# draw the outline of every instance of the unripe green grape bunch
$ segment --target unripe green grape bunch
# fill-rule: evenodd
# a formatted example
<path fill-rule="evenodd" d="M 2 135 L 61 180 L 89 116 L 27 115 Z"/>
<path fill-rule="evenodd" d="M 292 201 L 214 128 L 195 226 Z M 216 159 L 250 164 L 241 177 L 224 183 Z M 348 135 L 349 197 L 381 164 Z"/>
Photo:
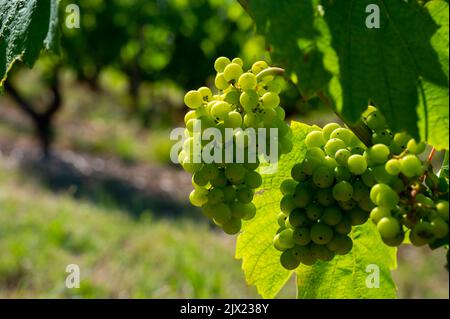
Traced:
<path fill-rule="evenodd" d="M 215 90 L 205 87 L 187 92 L 184 98 L 185 105 L 191 109 L 185 116 L 186 127 L 183 148 L 177 157 L 185 170 L 193 174 L 192 181 L 194 188 L 189 197 L 190 201 L 194 206 L 201 207 L 203 212 L 228 234 L 236 234 L 241 230 L 242 220 L 249 220 L 255 216 L 256 209 L 253 203 L 254 190 L 262 184 L 262 177 L 257 171 L 259 164 L 258 155 L 255 161 L 247 154 L 251 144 L 259 140 L 259 129 L 265 129 L 267 146 L 271 143 L 275 143 L 279 155 L 290 152 L 292 148 L 290 127 L 284 122 L 285 113 L 280 104 L 279 94 L 283 87 L 283 79 L 277 76 L 265 61 L 256 61 L 248 72 L 244 72 L 242 59 L 238 58 L 231 60 L 225 57 L 219 57 L 215 62 L 214 67 L 217 73 L 215 77 Z M 216 128 L 223 134 L 220 142 L 214 142 L 221 153 L 221 160 L 206 164 L 201 156 L 201 163 L 195 163 L 193 159 L 195 146 L 202 153 L 212 151 L 208 146 L 212 140 L 202 141 L 200 145 L 195 145 L 194 128 L 197 122 L 201 122 L 201 133 L 210 128 Z M 230 143 L 234 146 L 234 157 L 232 163 L 225 161 L 225 146 Z M 256 134 L 254 142 L 242 132 L 248 128 L 254 128 Z M 244 153 L 244 163 L 238 163 L 235 156 L 238 151 Z M 278 136 L 271 136 L 269 129 L 278 128 Z M 232 129 L 233 135 L 227 139 L 225 129 Z M 242 148 L 237 148 L 238 143 Z"/>
<path fill-rule="evenodd" d="M 404 242 L 405 236 L 409 236 L 409 241 L 416 246 L 422 246 L 428 244 L 434 246 L 433 242 L 442 241 L 448 242 L 448 224 L 449 214 L 448 191 L 448 181 L 443 177 L 439 177 L 434 173 L 430 163 L 425 157 L 424 161 L 418 156 L 425 151 L 426 146 L 424 142 L 418 142 L 406 133 L 393 134 L 387 129 L 385 120 L 380 111 L 373 107 L 369 107 L 363 115 L 363 121 L 372 131 L 372 146 L 365 151 L 363 155 L 369 165 L 365 175 L 365 185 L 371 187 L 370 199 L 376 206 L 370 213 L 371 220 L 375 223 L 384 243 L 390 246 L 397 246 Z"/>
<path fill-rule="evenodd" d="M 350 252 L 353 246 L 353 241 L 349 235 L 353 226 L 363 224 L 368 220 L 370 212 L 374 206 L 370 201 L 370 189 L 363 181 L 363 175 L 367 169 L 367 161 L 363 155 L 364 146 L 351 130 L 343 127 L 336 123 L 330 123 L 321 129 L 316 127 L 306 136 L 305 143 L 307 147 L 305 158 L 302 162 L 294 165 L 291 171 L 292 179 L 283 180 L 280 188 L 283 195 L 280 205 L 281 212 L 278 217 L 279 228 L 273 242 L 275 248 L 281 251 L 280 262 L 283 267 L 290 270 L 297 268 L 301 264 L 312 266 L 317 260 L 330 261 L 337 255 L 344 255 Z"/>

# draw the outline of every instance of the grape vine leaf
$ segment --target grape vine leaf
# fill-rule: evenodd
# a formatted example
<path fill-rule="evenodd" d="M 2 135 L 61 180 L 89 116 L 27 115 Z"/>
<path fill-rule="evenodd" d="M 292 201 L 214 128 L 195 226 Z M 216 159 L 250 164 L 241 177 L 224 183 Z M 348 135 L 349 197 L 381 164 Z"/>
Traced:
<path fill-rule="evenodd" d="M 274 234 L 276 233 L 278 227 L 277 220 L 277 216 L 279 212 L 279 204 L 282 195 L 279 190 L 279 186 L 283 180 L 290 177 L 290 170 L 295 163 L 302 161 L 306 152 L 306 147 L 303 140 L 311 129 L 308 125 L 296 122 L 292 122 L 291 126 L 293 133 L 293 143 L 294 147 L 291 153 L 281 156 L 278 165 L 278 173 L 270 175 L 263 175 L 263 183 L 260 189 L 256 193 L 254 201 L 257 208 L 257 213 L 255 218 L 243 224 L 242 233 L 237 237 L 236 252 L 236 258 L 242 259 L 242 267 L 244 271 L 247 282 L 256 286 L 259 293 L 263 298 L 274 298 L 291 276 L 293 272 L 285 269 L 279 263 L 280 252 L 275 249 L 272 244 Z"/>
<path fill-rule="evenodd" d="M 6 79 L 8 72 L 14 63 L 19 60 L 31 67 L 38 57 L 42 49 L 57 51 L 58 0 L 0 0 L 0 88 Z"/>
<path fill-rule="evenodd" d="M 290 171 L 293 165 L 302 161 L 306 152 L 305 137 L 312 130 L 311 126 L 297 122 L 291 122 L 294 149 L 289 154 L 283 155 L 280 159 L 277 173 L 272 175 L 263 175 L 263 184 L 256 194 L 255 201 L 257 212 L 255 218 L 243 225 L 242 233 L 238 236 L 236 248 L 236 258 L 242 259 L 242 265 L 248 284 L 254 284 L 263 298 L 274 298 L 294 272 L 284 269 L 279 262 L 280 252 L 275 249 L 272 243 L 274 235 L 278 229 L 277 218 L 279 211 L 279 205 L 282 195 L 279 189 L 281 182 L 290 177 Z M 353 233 L 354 243 L 354 249 L 352 253 L 346 256 L 338 257 L 328 265 L 322 263 L 312 267 L 300 267 L 297 274 L 299 280 L 298 289 L 299 297 L 314 297 L 323 298 L 327 296 L 322 290 L 327 288 L 316 287 L 315 283 L 321 280 L 330 280 L 341 287 L 328 295 L 331 297 L 342 298 L 358 297 L 363 298 L 380 297 L 387 298 L 395 296 L 395 286 L 390 276 L 389 269 L 396 268 L 395 250 L 384 245 L 372 224 L 366 222 L 366 225 L 357 227 Z M 357 285 L 365 285 L 365 279 L 367 275 L 364 268 L 369 264 L 377 264 L 380 268 L 380 289 L 364 289 Z M 336 265 L 333 269 L 330 265 Z M 330 287 L 328 283 L 325 287 Z"/>
<path fill-rule="evenodd" d="M 302 265 L 296 270 L 297 278 L 297 286 L 298 298 L 314 298 L 319 299 L 338 298 L 355 299 L 368 298 L 372 299 L 377 298 L 395 298 L 397 289 L 389 271 L 396 268 L 396 249 L 387 246 L 383 244 L 377 231 L 375 226 L 369 221 L 363 225 L 355 227 L 351 234 L 354 241 L 354 245 L 352 251 L 348 254 L 344 256 L 337 256 L 330 262 L 319 262 L 311 267 Z"/>
<path fill-rule="evenodd" d="M 323 92 L 331 98 L 333 106 L 350 122 L 356 121 L 369 102 L 373 102 L 386 116 L 389 126 L 395 131 L 406 130 L 415 137 L 425 140 L 439 149 L 448 148 L 448 3 L 441 0 L 430 1 L 424 7 L 416 1 L 356 0 L 343 1 L 323 0 L 284 0 L 251 0 L 249 9 L 259 32 L 265 36 L 271 50 L 274 62 L 286 68 L 289 74 L 293 74 L 300 90 L 307 98 L 314 92 Z M 380 28 L 368 28 L 365 21 L 371 13 L 366 11 L 367 6 L 375 4 L 379 10 Z"/>

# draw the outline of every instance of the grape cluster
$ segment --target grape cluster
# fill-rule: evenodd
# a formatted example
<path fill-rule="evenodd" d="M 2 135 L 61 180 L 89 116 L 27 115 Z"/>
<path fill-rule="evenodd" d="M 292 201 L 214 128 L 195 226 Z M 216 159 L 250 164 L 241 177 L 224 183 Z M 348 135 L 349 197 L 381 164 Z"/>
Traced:
<path fill-rule="evenodd" d="M 305 159 L 300 163 L 294 165 L 291 171 L 292 179 L 284 180 L 280 187 L 283 197 L 280 203 L 281 212 L 278 217 L 279 228 L 273 242 L 276 249 L 282 251 L 280 258 L 281 265 L 287 269 L 295 269 L 301 264 L 312 265 L 318 260 L 329 261 L 337 255 L 344 255 L 350 252 L 353 246 L 353 242 L 349 235 L 353 226 L 362 224 L 366 222 L 373 207 L 370 201 L 370 188 L 364 182 L 367 162 L 364 156 L 364 146 L 352 131 L 335 123 L 329 123 L 321 129 L 317 127 L 307 135 L 305 141 L 307 148 Z"/>
<path fill-rule="evenodd" d="M 425 151 L 426 146 L 424 142 L 418 142 L 405 132 L 393 134 L 386 128 L 386 122 L 381 112 L 372 106 L 363 115 L 363 121 L 372 131 L 372 141 L 373 145 L 363 153 L 368 165 L 365 175 L 365 184 L 370 187 L 370 199 L 376 206 L 370 213 L 371 220 L 375 223 L 384 243 L 390 246 L 398 246 L 405 240 L 405 233 L 409 232 L 409 241 L 416 246 L 421 246 L 448 237 L 449 204 L 448 199 L 448 181 L 435 175 L 428 160 L 423 161 L 417 156 Z"/>
<path fill-rule="evenodd" d="M 215 79 L 216 95 L 207 86 L 187 92 L 184 98 L 185 105 L 191 109 L 184 117 L 186 127 L 183 148 L 177 157 L 185 170 L 193 174 L 192 181 L 194 188 L 189 197 L 192 204 L 198 207 L 228 234 L 237 234 L 241 228 L 241 220 L 249 220 L 255 215 L 256 209 L 253 203 L 254 190 L 262 184 L 262 178 L 256 170 L 259 166 L 258 149 L 253 159 L 250 154 L 251 146 L 258 146 L 260 142 L 259 129 L 265 129 L 267 146 L 275 142 L 278 154 L 288 153 L 292 148 L 290 127 L 284 122 L 285 113 L 280 104 L 279 94 L 283 87 L 283 79 L 274 75 L 266 61 L 256 61 L 248 72 L 243 72 L 243 61 L 238 57 L 231 61 L 225 57 L 219 57 L 215 62 L 214 67 L 217 72 Z M 202 133 L 209 128 L 215 128 L 220 131 L 222 139 L 218 141 L 212 138 L 198 142 L 194 137 L 196 123 L 200 123 Z M 203 160 L 194 162 L 196 147 L 200 154 L 215 152 L 219 153 L 218 159 L 208 163 Z M 227 161 L 225 148 L 231 144 L 233 151 L 233 161 Z M 256 134 L 254 138 L 244 133 L 247 128 L 254 128 Z M 243 153 L 243 162 L 237 159 L 238 152 Z M 278 135 L 272 135 L 270 129 L 278 129 Z M 232 135 L 227 135 L 226 129 L 231 129 Z M 215 147 L 210 147 L 212 142 Z"/>

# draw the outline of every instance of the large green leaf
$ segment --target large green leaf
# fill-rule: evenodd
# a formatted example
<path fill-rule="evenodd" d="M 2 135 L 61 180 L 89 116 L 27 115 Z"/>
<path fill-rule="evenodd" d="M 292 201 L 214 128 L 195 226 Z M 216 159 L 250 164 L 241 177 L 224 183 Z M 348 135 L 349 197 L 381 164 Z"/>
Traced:
<path fill-rule="evenodd" d="M 448 5 L 445 1 L 437 0 L 431 1 L 424 7 L 413 1 L 359 0 L 338 1 L 326 0 L 283 0 L 251 0 L 250 10 L 255 20 L 259 32 L 265 36 L 272 51 L 274 61 L 295 75 L 299 87 L 305 96 L 310 96 L 313 92 L 322 91 L 330 96 L 334 106 L 349 122 L 357 120 L 369 101 L 373 101 L 384 113 L 391 128 L 396 131 L 406 130 L 414 136 L 427 141 L 439 149 L 448 147 Z M 367 29 L 365 21 L 368 15 L 365 8 L 371 4 L 376 4 L 380 10 L 380 28 Z"/>
<path fill-rule="evenodd" d="M 387 246 L 383 244 L 375 227 L 370 221 L 364 225 L 355 227 L 351 234 L 354 241 L 354 246 L 352 250 L 348 255 L 335 257 L 331 262 L 320 262 L 311 267 L 301 265 L 297 270 L 298 298 L 350 298 L 354 299 L 367 298 L 392 298 L 396 297 L 396 287 L 391 276 L 390 270 L 396 268 L 396 249 Z M 373 283 L 371 275 L 377 275 L 374 271 L 375 267 L 379 275 L 379 287 L 370 287 L 370 283 Z M 367 279 L 369 282 L 369 288 L 366 283 Z"/>
<path fill-rule="evenodd" d="M 242 267 L 244 271 L 247 282 L 256 286 L 259 293 L 265 298 L 273 298 L 285 284 L 293 272 L 285 270 L 279 263 L 280 252 L 275 249 L 272 244 L 274 235 L 278 229 L 277 216 L 279 212 L 279 203 L 282 195 L 279 189 L 281 182 L 290 176 L 290 170 L 294 164 L 303 160 L 306 150 L 304 139 L 311 128 L 305 124 L 293 122 L 291 126 L 293 133 L 293 141 L 294 147 L 291 153 L 287 155 L 283 155 L 279 161 L 278 170 L 275 174 L 269 175 L 264 175 L 263 184 L 257 193 L 254 202 L 257 207 L 257 213 L 254 219 L 244 224 L 242 232 L 237 239 L 236 254 L 236 258 L 242 259 Z"/>
<path fill-rule="evenodd" d="M 21 60 L 29 66 L 32 66 L 43 48 L 48 49 L 55 49 L 56 38 L 58 19 L 58 0 L 0 0 L 0 88 L 6 79 L 7 73 L 16 60 Z"/>

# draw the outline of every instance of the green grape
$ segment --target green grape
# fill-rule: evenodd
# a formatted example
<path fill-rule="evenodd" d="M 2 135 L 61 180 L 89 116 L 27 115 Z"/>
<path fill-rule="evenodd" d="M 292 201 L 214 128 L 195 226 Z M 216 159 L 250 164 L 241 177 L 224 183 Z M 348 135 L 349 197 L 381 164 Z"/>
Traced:
<path fill-rule="evenodd" d="M 367 220 L 369 216 L 369 214 L 365 211 L 359 208 L 354 208 L 349 211 L 349 215 L 352 227 L 353 226 L 355 226 L 364 224 Z"/>
<path fill-rule="evenodd" d="M 347 149 L 339 149 L 335 154 L 335 159 L 338 164 L 342 166 L 347 166 L 347 161 L 350 156 L 351 156 L 351 152 Z"/>
<path fill-rule="evenodd" d="M 244 109 L 248 112 L 251 112 L 253 109 L 257 107 L 259 99 L 257 94 L 256 91 L 252 90 L 247 90 L 240 95 L 240 103 Z"/>
<path fill-rule="evenodd" d="M 372 144 L 381 144 L 390 145 L 391 142 L 393 138 L 392 133 L 387 130 L 380 130 L 382 131 L 377 131 L 372 134 L 372 139 L 371 137 Z"/>
<path fill-rule="evenodd" d="M 208 199 L 206 195 L 200 191 L 196 189 L 195 189 L 190 193 L 189 198 L 191 204 L 197 207 L 201 207 L 207 203 Z"/>
<path fill-rule="evenodd" d="M 390 153 L 389 147 L 383 144 L 376 144 L 366 150 L 367 157 L 369 161 L 369 162 L 377 164 L 384 164 L 387 160 Z"/>
<path fill-rule="evenodd" d="M 184 97 L 184 102 L 186 105 L 187 106 L 192 109 L 195 109 L 199 107 L 203 104 L 203 99 L 201 93 L 197 92 L 199 91 L 192 90 L 188 92 L 187 92 L 185 96 Z"/>
<path fill-rule="evenodd" d="M 338 233 L 344 235 L 346 235 L 350 233 L 351 231 L 351 222 L 349 218 L 345 216 L 342 219 L 338 224 L 334 226 L 334 230 Z"/>
<path fill-rule="evenodd" d="M 267 92 L 262 96 L 261 103 L 263 108 L 275 108 L 279 105 L 280 101 L 278 94 L 271 92 Z"/>
<path fill-rule="evenodd" d="M 311 242 L 310 232 L 309 228 L 305 227 L 299 227 L 301 228 L 296 228 L 293 232 L 293 240 L 296 245 L 300 245 L 302 246 L 306 245 Z"/>
<path fill-rule="evenodd" d="M 196 117 L 196 112 L 193 110 L 190 111 L 185 114 L 184 120 L 185 124 L 187 124 L 189 120 L 195 120 L 197 116 Z"/>
<path fill-rule="evenodd" d="M 317 147 L 321 147 L 325 145 L 325 141 L 323 137 L 323 133 L 320 131 L 312 131 L 307 135 L 305 139 L 305 143 L 308 148 Z"/>
<path fill-rule="evenodd" d="M 336 152 L 341 149 L 346 148 L 346 144 L 341 140 L 336 138 L 333 138 L 328 140 L 324 147 L 325 151 L 328 154 L 326 155 L 332 156 L 334 157 Z"/>
<path fill-rule="evenodd" d="M 323 165 L 330 168 L 334 170 L 338 165 L 337 161 L 332 157 L 327 155 L 324 159 L 323 161 Z"/>
<path fill-rule="evenodd" d="M 307 207 L 306 208 L 306 214 L 310 220 L 316 221 L 321 217 L 322 213 L 322 209 L 319 205 L 315 204 L 312 204 Z"/>
<path fill-rule="evenodd" d="M 251 68 L 252 73 L 256 74 L 255 75 L 259 73 L 263 70 L 269 67 L 265 61 L 258 61 L 254 63 L 253 64 Z"/>
<path fill-rule="evenodd" d="M 382 114 L 377 110 L 375 110 L 367 116 L 366 121 L 367 126 L 371 129 L 374 130 L 379 130 L 384 128 L 386 124 L 386 121 Z"/>
<path fill-rule="evenodd" d="M 244 115 L 244 123 L 246 127 L 258 127 L 260 122 L 260 117 L 259 119 L 258 115 L 251 113 Z"/>
<path fill-rule="evenodd" d="M 356 180 L 353 184 L 353 193 L 352 197 L 354 200 L 360 202 L 358 201 L 369 200 L 370 198 L 370 189 L 360 180 Z"/>
<path fill-rule="evenodd" d="M 239 77 L 238 84 L 242 90 L 253 90 L 256 88 L 257 82 L 256 76 L 254 74 L 250 73 L 246 72 L 248 73 L 244 73 Z"/>
<path fill-rule="evenodd" d="M 224 90 L 228 88 L 230 86 L 225 78 L 223 73 L 218 73 L 215 78 L 215 85 L 218 90 Z"/>
<path fill-rule="evenodd" d="M 352 147 L 350 150 L 351 154 L 354 154 L 363 155 L 365 151 L 363 147 L 359 146 L 355 146 L 357 147 Z"/>
<path fill-rule="evenodd" d="M 334 252 L 330 250 L 324 245 L 318 245 L 314 243 L 312 243 L 311 246 L 311 254 L 316 258 L 320 260 L 329 262 L 330 261 L 334 258 L 335 254 Z"/>
<path fill-rule="evenodd" d="M 293 229 L 287 228 L 279 233 L 278 236 L 280 243 L 281 246 L 287 248 L 287 249 L 290 248 L 294 247 L 295 243 L 294 244 L 294 239 L 293 235 L 294 233 Z"/>
<path fill-rule="evenodd" d="M 288 214 L 296 207 L 296 203 L 294 200 L 294 196 L 292 195 L 287 195 L 282 198 L 280 202 L 280 208 L 283 213 Z"/>
<path fill-rule="evenodd" d="M 288 223 L 293 227 L 301 227 L 309 225 L 310 221 L 307 216 L 305 212 L 298 208 L 297 208 L 290 212 L 288 219 Z"/>
<path fill-rule="evenodd" d="M 415 139 L 411 139 L 407 144 L 407 149 L 410 153 L 415 154 L 420 154 L 424 152 L 426 147 L 426 143 L 422 142 L 417 143 Z"/>
<path fill-rule="evenodd" d="M 388 192 L 392 190 L 388 185 L 381 183 L 374 185 L 371 189 L 370 194 L 370 198 L 373 203 L 376 204 L 378 203 L 378 198 L 379 194 L 383 191 Z"/>
<path fill-rule="evenodd" d="M 418 157 L 414 155 L 407 155 L 400 160 L 401 166 L 401 170 L 402 174 L 408 177 L 418 176 L 422 174 L 422 164 Z"/>
<path fill-rule="evenodd" d="M 246 173 L 244 180 L 245 185 L 252 189 L 255 189 L 261 186 L 262 184 L 262 178 L 260 174 L 254 171 L 250 171 Z"/>
<path fill-rule="evenodd" d="M 358 175 L 360 175 L 366 171 L 367 167 L 367 163 L 365 159 L 362 155 L 358 155 L 354 154 L 356 155 L 351 155 L 348 159 L 347 164 L 349 169 L 351 173 Z"/>
<path fill-rule="evenodd" d="M 323 166 L 316 169 L 313 174 L 313 180 L 314 184 L 320 188 L 328 188 L 333 184 L 334 180 L 334 174 L 333 170 L 325 166 Z"/>
<path fill-rule="evenodd" d="M 242 166 L 238 164 L 231 164 L 226 167 L 224 172 L 226 177 L 231 183 L 236 185 L 241 183 L 243 182 L 246 175 L 246 169 Z"/>
<path fill-rule="evenodd" d="M 280 212 L 277 217 L 277 222 L 280 227 L 284 227 L 286 226 L 286 222 L 288 218 L 288 216 L 282 212 Z"/>
<path fill-rule="evenodd" d="M 309 190 L 307 186 L 299 184 L 297 187 L 295 192 L 293 196 L 293 201 L 297 207 L 304 207 L 308 206 L 310 202 L 311 202 L 313 197 L 310 190 Z"/>
<path fill-rule="evenodd" d="M 425 206 L 435 207 L 434 201 L 430 198 L 426 196 L 423 194 L 420 193 L 416 195 L 415 199 L 416 203 L 419 203 Z"/>
<path fill-rule="evenodd" d="M 210 164 L 206 164 L 202 167 L 201 171 L 204 176 L 209 180 L 211 180 L 215 178 L 220 174 L 219 170 L 215 164 L 211 163 Z M 213 186 L 215 186 L 214 184 Z"/>
<path fill-rule="evenodd" d="M 396 247 L 402 244 L 404 240 L 405 236 L 405 232 L 401 231 L 393 238 L 386 238 L 382 237 L 382 241 L 387 245 L 392 247 Z"/>
<path fill-rule="evenodd" d="M 238 90 L 231 90 L 227 92 L 226 92 L 223 100 L 228 103 L 233 105 L 237 105 L 239 102 L 240 94 Z"/>
<path fill-rule="evenodd" d="M 401 229 L 398 220 L 393 217 L 382 217 L 377 224 L 377 229 L 380 234 L 383 238 L 395 238 L 399 233 Z"/>
<path fill-rule="evenodd" d="M 437 239 L 438 238 L 443 238 L 448 235 L 449 229 L 448 223 L 443 219 L 439 217 L 435 217 L 437 218 L 432 219 L 430 223 L 430 227 L 431 231 Z"/>
<path fill-rule="evenodd" d="M 328 123 L 323 127 L 322 132 L 324 139 L 325 140 L 329 140 L 332 132 L 337 129 L 341 127 L 339 124 L 335 123 Z"/>
<path fill-rule="evenodd" d="M 378 166 L 377 166 L 372 169 L 372 173 L 375 179 L 378 183 L 382 183 L 387 184 L 391 183 L 394 179 L 394 177 L 387 172 L 384 165 L 380 165 Z"/>
<path fill-rule="evenodd" d="M 221 225 L 225 233 L 231 235 L 237 234 L 241 229 L 242 225 L 241 219 L 235 218 L 230 218 L 228 221 Z"/>
<path fill-rule="evenodd" d="M 225 119 L 225 126 L 228 127 L 233 128 L 237 128 L 241 127 L 243 121 L 240 113 L 236 111 L 231 111 L 233 112 L 228 113 L 228 115 Z"/>
<path fill-rule="evenodd" d="M 342 235 L 336 234 L 338 235 L 333 236 L 332 240 L 327 244 L 327 248 L 332 251 L 336 253 L 338 255 L 344 255 L 348 254 L 351 250 L 353 246 L 353 242 L 350 237 L 343 235 Z"/>
<path fill-rule="evenodd" d="M 275 110 L 273 109 L 263 109 L 261 113 L 262 119 L 266 127 L 270 127 L 274 125 L 277 119 L 277 115 Z"/>
<path fill-rule="evenodd" d="M 232 217 L 240 219 L 244 218 L 248 212 L 248 210 L 247 205 L 238 201 L 235 201 L 230 204 L 230 208 Z M 230 187 L 234 189 L 231 185 Z M 236 192 L 233 193 L 236 194 Z M 284 221 L 283 224 L 284 226 Z"/>
<path fill-rule="evenodd" d="M 214 206 L 213 210 L 212 211 L 212 216 L 215 222 L 221 225 L 225 224 L 225 223 L 231 219 L 231 211 L 228 205 L 224 204 L 225 203 L 221 203 L 219 204 Z"/>
<path fill-rule="evenodd" d="M 216 59 L 214 64 L 214 68 L 216 71 L 217 72 L 223 72 L 226 66 L 232 62 L 226 57 L 220 57 Z"/>
<path fill-rule="evenodd" d="M 275 110 L 277 114 L 277 118 L 281 121 L 283 121 L 285 118 L 285 110 L 281 107 L 277 107 L 273 110 Z"/>
<path fill-rule="evenodd" d="M 390 210 L 386 208 L 382 207 L 376 207 L 372 209 L 370 213 L 370 217 L 375 224 L 377 224 L 382 218 L 391 216 Z"/>
<path fill-rule="evenodd" d="M 353 194 L 353 188 L 351 184 L 346 181 L 341 181 L 334 185 L 332 193 L 334 198 L 338 201 L 347 201 L 351 199 Z"/>
<path fill-rule="evenodd" d="M 376 183 L 375 177 L 373 175 L 373 170 L 369 168 L 361 175 L 361 178 L 363 182 L 366 186 L 371 187 L 375 185 Z"/>
<path fill-rule="evenodd" d="M 310 236 L 312 241 L 317 244 L 324 245 L 326 244 L 332 239 L 333 235 L 333 231 L 331 227 L 323 223 L 316 223 L 311 227 L 310 232 Z"/>
<path fill-rule="evenodd" d="M 209 181 L 209 180 L 205 174 L 204 173 L 202 169 L 193 174 L 192 181 L 194 185 L 200 186 L 202 187 L 207 185 Z"/>
<path fill-rule="evenodd" d="M 394 155 L 398 155 L 404 151 L 407 147 L 408 142 L 410 141 L 411 137 L 409 134 L 403 132 L 401 133 L 395 133 L 394 137 L 389 146 L 391 151 Z"/>
<path fill-rule="evenodd" d="M 280 257 L 280 262 L 283 267 L 288 270 L 292 270 L 297 268 L 299 266 L 300 262 L 301 261 L 295 257 L 292 251 L 293 250 L 287 250 L 283 252 Z"/>
<path fill-rule="evenodd" d="M 317 190 L 316 195 L 316 199 L 319 204 L 324 207 L 330 206 L 331 205 L 335 203 L 335 200 L 332 194 L 332 192 L 330 188 L 326 188 L 328 189 L 321 189 Z"/>
<path fill-rule="evenodd" d="M 239 64 L 235 63 L 232 62 L 226 66 L 223 72 L 224 77 L 227 82 L 236 81 L 237 81 L 242 74 L 243 72 L 242 68 Z"/>
<path fill-rule="evenodd" d="M 238 189 L 236 193 L 236 198 L 241 202 L 246 204 L 250 203 L 253 199 L 254 193 L 250 188 L 246 187 L 242 187 Z"/>
<path fill-rule="evenodd" d="M 212 98 L 212 94 L 211 90 L 207 87 L 200 87 L 197 91 L 201 94 L 202 98 L 205 102 L 207 102 Z"/>
<path fill-rule="evenodd" d="M 300 262 L 305 265 L 310 266 L 314 265 L 315 264 L 317 260 L 313 255 L 309 249 L 307 250 L 309 251 L 302 253 L 304 254 L 300 255 Z M 301 246 L 299 247 L 303 247 L 305 246 Z"/>
<path fill-rule="evenodd" d="M 243 60 L 241 58 L 237 57 L 236 58 L 232 58 L 234 59 L 230 62 L 235 63 L 241 66 L 242 68 L 243 66 Z"/>
<path fill-rule="evenodd" d="M 307 178 L 306 174 L 303 171 L 303 163 L 297 163 L 299 164 L 295 164 L 291 170 L 291 175 L 294 180 L 300 182 L 305 181 Z"/>
<path fill-rule="evenodd" d="M 224 197 L 224 194 L 222 190 L 218 188 L 212 188 L 211 190 L 210 188 L 208 195 L 207 194 L 208 202 L 208 203 L 213 204 L 217 204 L 223 201 Z"/>
<path fill-rule="evenodd" d="M 401 172 L 401 162 L 397 159 L 390 159 L 390 160 L 386 162 L 385 167 L 386 172 L 391 175 L 396 176 Z"/>
<path fill-rule="evenodd" d="M 321 218 L 321 221 L 328 225 L 333 226 L 334 226 L 340 223 L 342 219 L 342 213 L 340 208 L 336 206 L 331 206 L 326 208 L 325 207 L 323 214 Z"/>
<path fill-rule="evenodd" d="M 347 201 L 338 201 L 338 204 L 341 209 L 346 210 L 350 210 L 356 207 L 357 206 L 357 202 L 352 199 L 351 199 Z"/>
<path fill-rule="evenodd" d="M 280 191 L 281 191 L 283 195 L 292 194 L 294 194 L 297 184 L 294 180 L 290 179 L 287 179 L 283 181 L 280 186 Z"/>
<path fill-rule="evenodd" d="M 399 201 L 399 198 L 396 192 L 392 190 L 388 185 L 386 188 L 384 188 L 380 189 L 378 196 L 376 197 L 376 201 L 375 204 L 379 205 L 377 206 L 383 207 L 388 209 L 392 209 L 396 207 Z"/>
<path fill-rule="evenodd" d="M 216 187 L 224 187 L 227 185 L 228 181 L 228 180 L 223 172 L 222 171 L 217 173 L 217 176 L 213 177 L 215 178 L 210 179 L 210 182 L 211 186 Z"/>
<path fill-rule="evenodd" d="M 211 109 L 211 114 L 216 120 L 220 121 L 225 119 L 228 117 L 228 113 L 231 112 L 231 106 L 229 103 L 221 101 L 214 104 L 214 105 Z"/>
<path fill-rule="evenodd" d="M 441 218 L 447 222 L 449 221 L 449 202 L 447 201 L 442 200 L 436 203 L 436 209 L 440 218 Z"/>
<path fill-rule="evenodd" d="M 336 138 L 342 140 L 346 145 L 350 145 L 355 137 L 354 133 L 348 129 L 344 128 L 337 128 L 331 133 L 330 137 L 331 139 Z"/>
<path fill-rule="evenodd" d="M 223 188 L 222 190 L 224 194 L 224 202 L 233 202 L 236 196 L 236 189 L 232 186 L 231 185 Z"/>

